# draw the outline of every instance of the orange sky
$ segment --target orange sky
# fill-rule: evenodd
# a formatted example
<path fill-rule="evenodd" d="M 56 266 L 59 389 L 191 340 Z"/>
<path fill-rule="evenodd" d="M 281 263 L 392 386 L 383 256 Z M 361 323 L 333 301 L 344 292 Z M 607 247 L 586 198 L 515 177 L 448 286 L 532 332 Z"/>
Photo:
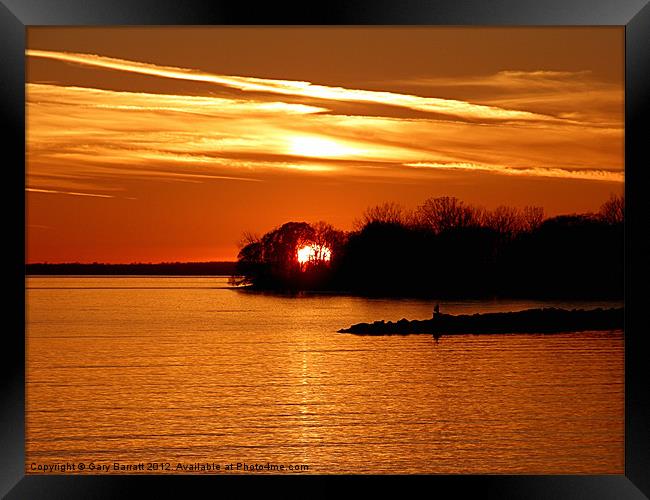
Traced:
<path fill-rule="evenodd" d="M 548 214 L 595 211 L 613 193 L 623 193 L 624 32 L 622 27 L 574 28 L 28 28 L 27 73 L 27 262 L 136 262 L 234 260 L 243 231 L 261 234 L 287 221 L 326 221 L 347 230 L 366 207 L 390 200 L 412 209 L 429 197 L 450 195 L 483 207 L 542 205 Z"/>

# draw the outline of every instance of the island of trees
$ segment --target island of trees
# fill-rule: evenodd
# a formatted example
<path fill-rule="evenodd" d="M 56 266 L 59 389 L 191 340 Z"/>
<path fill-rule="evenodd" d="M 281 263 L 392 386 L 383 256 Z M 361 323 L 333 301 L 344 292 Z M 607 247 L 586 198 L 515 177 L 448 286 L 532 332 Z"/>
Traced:
<path fill-rule="evenodd" d="M 245 234 L 232 282 L 258 290 L 289 292 L 311 290 L 382 296 L 414 296 L 448 298 L 481 298 L 490 297 L 619 299 L 623 297 L 624 230 L 624 197 L 612 196 L 597 212 L 546 217 L 541 207 L 518 208 L 502 206 L 489 210 L 467 204 L 454 197 L 429 198 L 414 210 L 408 211 L 393 202 L 368 208 L 350 233 L 341 231 L 326 223 L 288 222 L 261 236 Z"/>

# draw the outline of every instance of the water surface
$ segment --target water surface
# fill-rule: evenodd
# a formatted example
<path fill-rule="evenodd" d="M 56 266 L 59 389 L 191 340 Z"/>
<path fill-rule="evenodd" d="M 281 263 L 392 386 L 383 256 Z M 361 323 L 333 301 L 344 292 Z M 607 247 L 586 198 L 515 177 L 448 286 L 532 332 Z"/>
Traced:
<path fill-rule="evenodd" d="M 620 474 L 624 472 L 624 366 L 623 331 L 544 335 L 443 336 L 438 342 L 428 335 L 359 337 L 335 332 L 354 323 L 431 317 L 432 301 L 306 295 L 296 298 L 252 293 L 230 288 L 225 277 L 28 277 L 27 282 L 27 351 L 26 472 L 35 463 L 170 463 L 173 472 L 178 464 L 217 463 L 223 467 L 229 463 L 309 465 L 309 473 L 559 473 Z M 442 301 L 439 309 L 445 313 L 513 311 L 536 307 L 606 307 L 622 305 L 608 302 Z"/>

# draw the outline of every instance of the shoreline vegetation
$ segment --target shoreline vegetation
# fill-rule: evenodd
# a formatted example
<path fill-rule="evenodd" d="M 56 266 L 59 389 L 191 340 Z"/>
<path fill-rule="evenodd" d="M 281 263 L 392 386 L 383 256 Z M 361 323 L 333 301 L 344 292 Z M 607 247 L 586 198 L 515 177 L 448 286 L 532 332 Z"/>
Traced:
<path fill-rule="evenodd" d="M 501 206 L 491 210 L 469 205 L 453 197 L 430 198 L 411 212 L 392 202 L 368 208 L 350 232 L 341 231 L 326 223 L 288 222 L 261 236 L 246 233 L 241 244 L 233 285 L 247 285 L 250 290 L 280 293 L 298 293 L 306 291 L 330 292 L 364 296 L 447 299 L 473 299 L 496 298 L 618 300 L 623 298 L 624 230 L 624 197 L 612 195 L 595 213 L 561 215 L 546 218 L 542 207 L 517 208 Z M 306 262 L 300 253 L 306 249 L 311 252 Z"/>
<path fill-rule="evenodd" d="M 562 333 L 588 331 L 622 330 L 624 325 L 624 308 L 596 309 L 589 310 L 579 309 L 568 310 L 555 308 L 545 308 L 511 312 L 487 313 L 468 315 L 456 315 L 435 313 L 431 319 L 423 320 L 408 320 L 404 318 L 396 322 L 382 320 L 371 323 L 359 323 L 337 331 L 341 333 L 347 333 L 361 335 L 396 335 L 427 334 L 436 337 L 444 335 L 459 335 L 533 333 L 542 334 Z"/>
<path fill-rule="evenodd" d="M 510 299 L 623 300 L 624 226 L 624 197 L 612 195 L 595 213 L 561 215 L 546 218 L 542 207 L 517 208 L 501 206 L 491 210 L 469 205 L 453 197 L 430 198 L 411 212 L 392 202 L 368 208 L 350 231 L 341 231 L 326 223 L 288 222 L 260 236 L 245 232 L 236 262 L 176 262 L 120 264 L 96 263 L 26 263 L 26 275 L 91 275 L 230 276 L 230 283 L 247 291 L 287 295 L 315 293 L 372 297 L 440 299 Z"/>

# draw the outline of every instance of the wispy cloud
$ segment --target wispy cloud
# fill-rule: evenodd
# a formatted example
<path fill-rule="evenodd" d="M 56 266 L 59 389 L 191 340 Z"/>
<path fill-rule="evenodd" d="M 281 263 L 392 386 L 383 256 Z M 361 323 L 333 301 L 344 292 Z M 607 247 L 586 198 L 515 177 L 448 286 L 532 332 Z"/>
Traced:
<path fill-rule="evenodd" d="M 92 55 L 29 50 L 30 56 L 165 78 L 201 81 L 245 91 L 208 95 L 163 94 L 36 83 L 27 84 L 27 135 L 28 183 L 46 192 L 85 195 L 85 191 L 105 193 L 97 197 L 109 197 L 127 181 L 151 179 L 192 183 L 215 182 L 259 182 L 276 175 L 345 176 L 376 181 L 427 179 L 469 172 L 537 178 L 548 177 L 619 183 L 623 181 L 623 141 L 622 118 L 605 106 L 589 112 L 581 99 L 603 91 L 615 104 L 619 89 L 592 81 L 590 74 L 559 72 L 504 72 L 488 77 L 469 77 L 456 83 L 474 88 L 476 99 L 510 102 L 521 111 L 502 106 L 481 106 L 462 100 L 433 98 L 395 92 L 382 92 L 324 86 L 306 82 L 227 76 Z M 402 117 L 385 115 L 386 105 L 433 112 Z M 442 78 L 410 83 L 450 89 L 454 80 Z M 341 101 L 362 102 L 353 115 L 342 112 Z M 550 114 L 531 113 L 527 109 L 540 109 Z M 486 86 L 503 90 L 486 92 Z M 565 121 L 550 115 L 569 117 Z"/>
<path fill-rule="evenodd" d="M 68 195 L 89 197 L 104 198 L 115 198 L 111 195 L 92 193 L 86 193 L 65 191 L 61 191 L 49 189 L 33 188 L 27 187 L 25 191 L 37 193 L 57 194 L 61 194 Z"/>
<path fill-rule="evenodd" d="M 158 77 L 210 83 L 249 92 L 266 92 L 293 96 L 336 101 L 345 101 L 362 102 L 403 107 L 419 111 L 463 117 L 469 119 L 508 120 L 554 120 L 554 117 L 531 112 L 477 104 L 461 100 L 436 98 L 390 92 L 365 90 L 321 85 L 305 81 L 266 79 L 251 77 L 213 74 L 191 69 L 157 65 L 91 54 L 60 52 L 30 49 L 25 53 L 31 57 L 44 58 L 120 71 L 136 73 Z"/>
<path fill-rule="evenodd" d="M 624 101 L 624 91 L 622 83 L 601 81 L 595 78 L 591 71 L 534 71 L 504 70 L 493 74 L 456 77 L 417 78 L 398 82 L 408 88 L 438 92 L 443 95 L 461 93 L 472 101 L 495 106 L 516 109 L 523 109 L 534 112 L 554 116 L 585 125 L 622 128 L 622 121 Z"/>
<path fill-rule="evenodd" d="M 258 53 L 237 62 L 232 57 L 200 59 L 201 54 L 215 54 L 203 45 L 195 51 L 189 43 L 187 60 L 204 62 L 178 63 L 179 51 L 158 50 L 155 60 L 138 59 L 124 44 L 113 46 L 114 56 L 52 50 L 46 45 L 27 49 L 26 124 L 26 184 L 29 218 L 28 259 L 53 261 L 215 259 L 234 259 L 242 229 L 262 232 L 286 220 L 327 220 L 340 228 L 349 228 L 354 216 L 375 203 L 392 200 L 410 207 L 428 197 L 450 195 L 484 206 L 540 204 L 552 214 L 595 209 L 611 192 L 620 193 L 624 184 L 624 87 L 608 64 L 583 59 L 592 71 L 548 71 L 554 57 L 547 57 L 536 71 L 534 57 L 523 59 L 481 46 L 486 59 L 472 68 L 459 61 L 406 54 L 402 61 L 388 54 L 392 67 L 380 67 L 382 58 L 368 57 L 364 69 L 345 63 L 329 71 L 329 64 L 293 66 L 287 74 L 280 73 L 287 61 L 260 61 L 258 73 L 250 67 Z M 582 69 L 582 58 L 561 57 L 564 67 Z M 95 51 L 91 36 L 80 50 Z M 469 74 L 490 67 L 491 74 Z M 54 38 L 34 36 L 29 41 L 45 40 Z"/>
<path fill-rule="evenodd" d="M 215 114 L 239 116 L 243 113 L 253 114 L 261 116 L 283 114 L 295 115 L 315 113 L 327 111 L 327 108 L 277 101 L 271 102 L 262 100 L 246 99 L 223 98 L 212 96 L 198 96 L 142 93 L 138 92 L 122 92 L 113 90 L 109 91 L 91 88 L 74 86 L 63 87 L 55 85 L 30 83 L 28 85 L 31 93 L 38 98 L 38 102 L 43 104 L 59 102 L 63 88 L 70 98 L 76 99 L 76 105 L 91 109 L 104 109 L 122 111 L 144 111 L 194 114 L 208 116 Z"/>
<path fill-rule="evenodd" d="M 481 172 L 485 172 L 505 175 L 526 176 L 588 180 L 595 180 L 613 182 L 624 182 L 624 172 L 598 169 L 579 169 L 561 168 L 553 167 L 549 168 L 531 167 L 521 167 L 519 168 L 501 165 L 490 165 L 471 163 L 431 163 L 422 162 L 418 163 L 408 163 L 404 166 L 419 168 L 445 170 L 457 170 Z"/>

